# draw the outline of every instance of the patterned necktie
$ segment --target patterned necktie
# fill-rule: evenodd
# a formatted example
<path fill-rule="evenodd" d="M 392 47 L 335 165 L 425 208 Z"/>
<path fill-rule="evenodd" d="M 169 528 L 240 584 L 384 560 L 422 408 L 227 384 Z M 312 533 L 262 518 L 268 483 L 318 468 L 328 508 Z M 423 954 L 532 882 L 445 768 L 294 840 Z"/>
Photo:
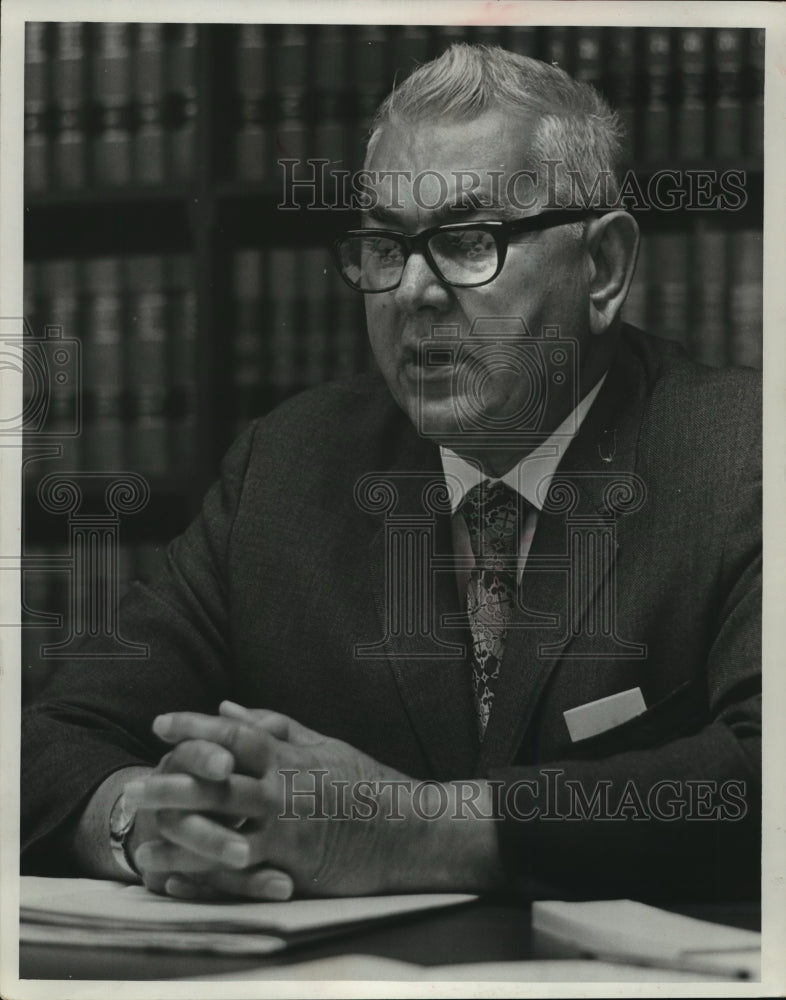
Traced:
<path fill-rule="evenodd" d="M 514 564 L 504 562 L 504 557 L 517 557 L 518 551 L 520 497 L 513 489 L 500 481 L 492 485 L 485 481 L 469 491 L 462 504 L 461 511 L 467 524 L 475 562 L 468 584 L 467 597 L 468 616 L 473 639 L 472 662 L 472 681 L 481 740 L 485 734 L 494 695 L 493 685 L 499 674 L 507 632 L 516 596 L 517 576 Z"/>

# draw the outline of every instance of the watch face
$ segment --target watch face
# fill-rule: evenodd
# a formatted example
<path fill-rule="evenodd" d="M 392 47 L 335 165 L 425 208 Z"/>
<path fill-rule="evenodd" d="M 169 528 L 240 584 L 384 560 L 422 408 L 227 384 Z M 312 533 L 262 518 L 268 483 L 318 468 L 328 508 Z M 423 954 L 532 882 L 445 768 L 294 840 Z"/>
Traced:
<path fill-rule="evenodd" d="M 127 802 L 125 794 L 121 794 L 113 807 L 110 817 L 110 831 L 113 839 L 121 840 L 125 838 L 132 826 L 135 818 L 135 810 L 127 808 Z"/>

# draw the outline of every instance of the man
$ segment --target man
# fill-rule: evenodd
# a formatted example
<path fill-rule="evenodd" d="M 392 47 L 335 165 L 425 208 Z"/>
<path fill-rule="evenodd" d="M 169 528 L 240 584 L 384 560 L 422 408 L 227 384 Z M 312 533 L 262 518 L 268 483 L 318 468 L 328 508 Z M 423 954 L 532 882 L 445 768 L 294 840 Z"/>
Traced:
<path fill-rule="evenodd" d="M 760 759 L 758 400 L 753 372 L 707 370 L 620 320 L 639 245 L 635 220 L 609 202 L 593 212 L 567 195 L 567 179 L 612 177 L 620 149 L 616 120 L 595 92 L 553 67 L 496 49 L 457 46 L 413 73 L 380 108 L 367 152 L 371 187 L 362 228 L 338 240 L 336 254 L 344 279 L 365 296 L 369 335 L 382 376 L 306 392 L 251 427 L 232 448 L 198 518 L 169 549 L 167 569 L 152 587 L 134 586 L 122 606 L 124 636 L 151 644 L 150 659 L 140 663 L 86 660 L 61 671 L 25 720 L 22 848 L 26 868 L 141 880 L 152 890 L 184 897 L 218 894 L 257 898 L 428 890 L 516 891 L 528 896 L 734 897 L 757 892 Z"/>

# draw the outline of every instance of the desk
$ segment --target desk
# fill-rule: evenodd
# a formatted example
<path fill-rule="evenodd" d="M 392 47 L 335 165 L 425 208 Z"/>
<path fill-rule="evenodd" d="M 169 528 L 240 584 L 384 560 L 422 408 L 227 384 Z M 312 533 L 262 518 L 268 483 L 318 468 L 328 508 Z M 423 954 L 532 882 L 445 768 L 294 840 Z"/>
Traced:
<path fill-rule="evenodd" d="M 514 961 L 580 957 L 578 950 L 569 950 L 532 933 L 529 905 L 484 900 L 453 910 L 408 917 L 401 921 L 287 950 L 268 959 L 126 951 L 78 949 L 25 945 L 20 949 L 20 978 L 38 979 L 151 980 L 237 973 L 245 969 L 282 966 L 344 954 L 370 955 L 431 966 L 492 961 Z M 696 904 L 667 907 L 685 915 L 755 930 L 760 928 L 760 906 L 758 902 L 720 904 Z"/>

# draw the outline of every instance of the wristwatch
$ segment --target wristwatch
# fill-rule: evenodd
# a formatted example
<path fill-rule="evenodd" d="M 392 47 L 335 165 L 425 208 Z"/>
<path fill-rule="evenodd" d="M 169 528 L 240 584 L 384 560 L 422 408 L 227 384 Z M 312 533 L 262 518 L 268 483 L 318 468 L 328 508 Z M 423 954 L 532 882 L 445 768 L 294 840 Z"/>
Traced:
<path fill-rule="evenodd" d="M 136 817 L 136 808 L 129 807 L 124 791 L 116 800 L 111 811 L 109 821 L 111 851 L 116 862 L 125 873 L 137 879 L 140 874 L 133 862 L 128 846 L 128 842 Z"/>

